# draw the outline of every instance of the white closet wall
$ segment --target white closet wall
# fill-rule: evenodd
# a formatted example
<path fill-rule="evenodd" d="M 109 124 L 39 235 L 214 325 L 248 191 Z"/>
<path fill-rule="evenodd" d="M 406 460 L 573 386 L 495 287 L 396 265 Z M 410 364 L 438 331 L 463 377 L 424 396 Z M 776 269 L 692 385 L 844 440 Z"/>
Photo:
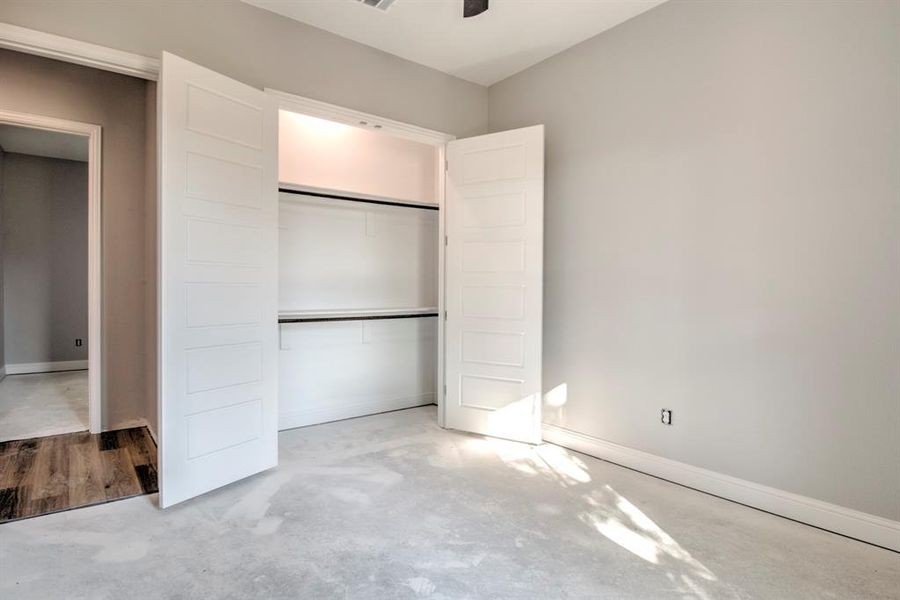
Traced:
<path fill-rule="evenodd" d="M 281 182 L 291 182 L 311 187 L 425 203 L 436 203 L 438 197 L 437 150 L 435 146 L 390 136 L 375 130 L 368 130 L 291 112 L 281 111 L 279 121 L 279 177 Z"/>
<path fill-rule="evenodd" d="M 438 304 L 439 211 L 420 207 L 378 205 L 337 198 L 282 192 L 280 196 L 279 233 L 279 312 L 282 319 L 366 317 L 414 313 L 436 313 Z M 373 320 L 338 320 L 319 322 L 284 322 L 280 324 L 279 427 L 284 429 L 436 402 L 438 318 L 430 317 Z M 362 196 L 424 204 L 436 203 L 437 157 L 435 147 L 294 113 L 282 112 L 280 120 L 279 158 L 281 187 L 353 196 Z"/>
<path fill-rule="evenodd" d="M 280 381 L 280 428 L 285 429 L 368 414 L 435 403 L 436 377 L 437 319 L 409 319 L 281 324 Z"/>
<path fill-rule="evenodd" d="M 279 222 L 280 267 L 279 298 L 281 311 L 437 307 L 438 275 L 438 211 L 364 204 L 333 199 L 282 193 Z"/>

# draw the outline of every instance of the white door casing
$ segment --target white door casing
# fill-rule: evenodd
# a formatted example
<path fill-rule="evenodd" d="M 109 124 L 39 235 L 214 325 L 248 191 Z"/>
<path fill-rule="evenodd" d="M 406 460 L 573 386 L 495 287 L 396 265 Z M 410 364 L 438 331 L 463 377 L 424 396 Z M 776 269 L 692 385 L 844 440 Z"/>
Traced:
<path fill-rule="evenodd" d="M 445 427 L 531 443 L 541 442 L 541 365 L 543 249 L 543 182 L 544 176 L 543 125 L 448 142 L 445 212 L 447 243 L 445 254 L 447 319 L 445 328 L 446 350 L 446 370 Z"/>
<path fill-rule="evenodd" d="M 167 53 L 163 53 L 159 93 L 159 327 L 160 507 L 167 507 L 277 465 L 277 218 L 277 111 L 274 101 L 263 92 Z"/>

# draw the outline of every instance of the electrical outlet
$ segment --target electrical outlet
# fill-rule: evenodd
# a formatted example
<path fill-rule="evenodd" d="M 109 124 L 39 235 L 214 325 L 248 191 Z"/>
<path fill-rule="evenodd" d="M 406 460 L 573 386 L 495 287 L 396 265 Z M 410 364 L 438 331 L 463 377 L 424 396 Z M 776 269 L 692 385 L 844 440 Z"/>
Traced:
<path fill-rule="evenodd" d="M 672 409 L 661 409 L 661 422 L 665 425 L 672 425 Z"/>
<path fill-rule="evenodd" d="M 83 345 L 83 341 L 82 338 L 76 338 L 75 341 L 75 345 L 76 347 L 80 347 Z"/>

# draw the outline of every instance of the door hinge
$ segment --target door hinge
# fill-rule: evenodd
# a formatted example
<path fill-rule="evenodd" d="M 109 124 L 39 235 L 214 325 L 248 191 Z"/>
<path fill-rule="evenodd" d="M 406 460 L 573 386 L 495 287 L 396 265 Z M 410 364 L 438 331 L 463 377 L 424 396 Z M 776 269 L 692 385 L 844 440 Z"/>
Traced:
<path fill-rule="evenodd" d="M 446 321 L 448 318 L 448 313 L 445 309 L 444 314 L 444 320 Z"/>
<path fill-rule="evenodd" d="M 447 394 L 447 387 L 445 383 L 443 386 L 443 394 L 445 398 Z"/>
<path fill-rule="evenodd" d="M 449 236 L 445 235 L 445 246 L 448 246 L 448 237 Z"/>
<path fill-rule="evenodd" d="M 449 161 L 445 159 L 445 172 L 449 170 Z"/>

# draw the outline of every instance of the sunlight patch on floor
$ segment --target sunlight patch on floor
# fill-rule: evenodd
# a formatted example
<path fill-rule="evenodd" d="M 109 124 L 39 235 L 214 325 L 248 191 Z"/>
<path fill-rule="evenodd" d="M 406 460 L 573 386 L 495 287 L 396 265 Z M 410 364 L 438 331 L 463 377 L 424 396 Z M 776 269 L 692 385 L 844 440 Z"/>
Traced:
<path fill-rule="evenodd" d="M 535 452 L 537 456 L 549 470 L 565 481 L 571 484 L 587 483 L 591 482 L 591 478 L 583 461 L 570 453 L 563 448 L 551 445 L 543 445 L 536 448 Z"/>
<path fill-rule="evenodd" d="M 536 446 L 512 441 L 485 437 L 487 438 L 470 438 L 468 447 L 480 454 L 491 453 L 497 456 L 508 466 L 522 473 L 533 476 L 542 475 L 552 477 L 558 481 L 562 487 L 567 487 L 591 482 L 591 478 L 582 460 L 560 447 L 547 444 Z"/>
<path fill-rule="evenodd" d="M 712 582 L 717 580 L 716 576 L 695 558 L 642 511 L 607 484 L 600 489 L 584 495 L 584 500 L 591 508 L 578 516 L 581 520 L 590 525 L 605 537 L 635 555 L 652 564 L 676 567 L 682 571 L 682 580 L 690 587 L 692 593 L 703 592 L 693 577 Z"/>
<path fill-rule="evenodd" d="M 645 513 L 606 483 L 597 488 L 584 461 L 575 454 L 561 447 L 550 444 L 536 446 L 493 438 L 473 438 L 469 440 L 472 449 L 481 454 L 493 454 L 507 466 L 530 477 L 545 477 L 579 494 L 587 508 L 576 516 L 582 522 L 611 542 L 650 564 L 666 568 L 673 582 L 681 588 L 686 597 L 707 600 L 710 596 L 703 590 L 703 582 L 717 582 L 716 575 L 697 560 Z"/>

